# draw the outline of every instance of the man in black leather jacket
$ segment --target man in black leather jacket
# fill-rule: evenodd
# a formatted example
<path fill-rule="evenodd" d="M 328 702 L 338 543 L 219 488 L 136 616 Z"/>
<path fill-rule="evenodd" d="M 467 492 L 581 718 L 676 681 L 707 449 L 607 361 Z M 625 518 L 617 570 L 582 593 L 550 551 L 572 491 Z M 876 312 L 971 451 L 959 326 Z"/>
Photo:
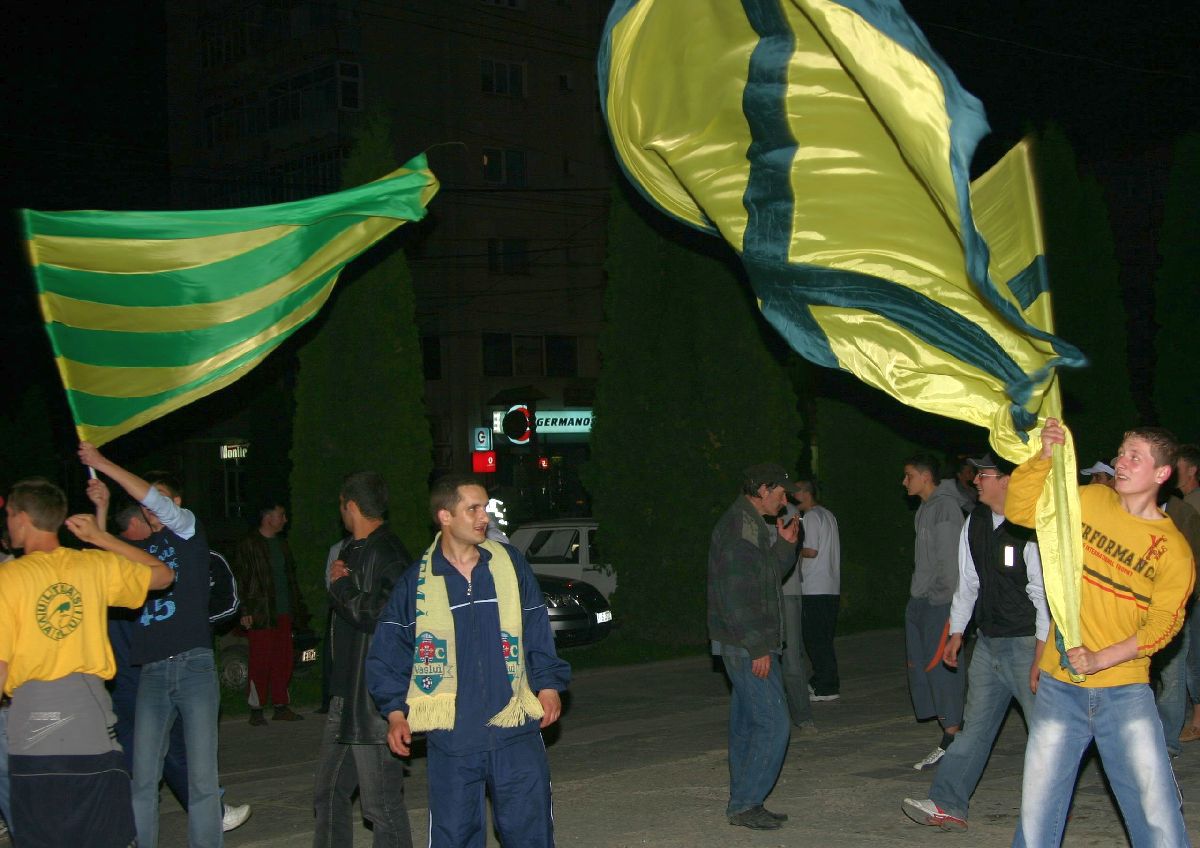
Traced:
<path fill-rule="evenodd" d="M 329 594 L 334 614 L 330 652 L 331 664 L 330 703 L 313 791 L 316 820 L 313 848 L 350 848 L 354 842 L 352 793 L 359 788 L 363 817 L 373 823 L 373 848 L 412 847 L 411 833 L 403 797 L 403 761 L 391 753 L 386 741 L 388 726 L 373 703 L 366 686 L 364 666 L 378 616 L 387 602 L 394 584 L 411 562 L 407 550 L 382 518 L 387 509 L 387 487 L 381 476 L 373 472 L 357 472 L 345 478 L 339 499 L 343 522 L 351 536 L 330 568 Z"/>

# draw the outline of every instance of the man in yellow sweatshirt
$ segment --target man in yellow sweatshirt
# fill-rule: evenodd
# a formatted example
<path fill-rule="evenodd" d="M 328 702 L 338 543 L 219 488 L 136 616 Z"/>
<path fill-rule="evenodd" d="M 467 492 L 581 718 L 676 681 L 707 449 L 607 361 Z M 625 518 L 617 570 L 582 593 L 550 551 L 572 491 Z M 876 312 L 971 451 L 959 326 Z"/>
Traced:
<path fill-rule="evenodd" d="M 1162 428 L 1144 427 L 1126 432 L 1115 463 L 1114 487 L 1088 486 L 1080 490 L 1083 544 L 1080 621 L 1083 645 L 1067 650 L 1067 661 L 1085 680 L 1075 684 L 1061 662 L 1054 638 L 1047 641 L 1024 765 L 1021 812 L 1013 846 L 1059 846 L 1081 757 L 1094 738 L 1133 846 L 1188 846 L 1189 842 L 1149 680 L 1150 655 L 1167 645 L 1183 624 L 1185 605 L 1193 587 L 1194 564 L 1188 543 L 1156 504 L 1157 489 L 1170 477 L 1177 447 L 1174 437 Z M 1053 446 L 1064 442 L 1064 432 L 1057 421 L 1049 418 L 1042 431 L 1042 452 L 1012 472 L 1005 511 L 1010 522 L 1032 527 L 1037 499 L 1050 468 Z"/>

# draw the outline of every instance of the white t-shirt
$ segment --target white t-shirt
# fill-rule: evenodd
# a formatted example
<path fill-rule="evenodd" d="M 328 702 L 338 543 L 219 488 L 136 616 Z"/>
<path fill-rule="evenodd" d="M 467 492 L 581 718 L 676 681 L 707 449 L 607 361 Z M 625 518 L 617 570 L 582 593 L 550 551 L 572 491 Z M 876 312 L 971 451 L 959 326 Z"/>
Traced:
<path fill-rule="evenodd" d="M 813 558 L 801 558 L 802 580 L 801 590 L 803 595 L 840 595 L 840 537 L 836 518 L 829 510 L 820 505 L 816 505 L 803 516 L 804 538 L 803 547 L 817 550 L 817 556 Z"/>

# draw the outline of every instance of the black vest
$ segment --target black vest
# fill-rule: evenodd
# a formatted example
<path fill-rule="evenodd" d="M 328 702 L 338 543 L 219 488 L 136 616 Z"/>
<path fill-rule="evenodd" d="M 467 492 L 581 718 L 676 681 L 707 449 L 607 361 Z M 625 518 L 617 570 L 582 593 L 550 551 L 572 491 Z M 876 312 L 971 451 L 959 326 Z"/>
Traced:
<path fill-rule="evenodd" d="M 1035 608 L 1026 593 L 1027 576 L 1024 550 L 1026 543 L 1035 539 L 1034 530 L 1014 525 L 1006 520 L 993 530 L 991 508 L 981 503 L 971 513 L 969 518 L 968 544 L 979 579 L 979 591 L 974 614 L 980 632 L 989 637 L 1031 636 L 1035 633 Z M 1010 564 L 1006 565 L 1006 548 L 1011 548 Z"/>

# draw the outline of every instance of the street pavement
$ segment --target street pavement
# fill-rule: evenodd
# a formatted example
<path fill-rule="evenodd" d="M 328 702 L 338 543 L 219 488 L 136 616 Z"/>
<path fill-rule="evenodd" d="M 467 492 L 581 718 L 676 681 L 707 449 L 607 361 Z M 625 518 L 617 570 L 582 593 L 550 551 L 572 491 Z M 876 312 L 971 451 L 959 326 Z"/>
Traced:
<path fill-rule="evenodd" d="M 699 657 L 635 666 L 585 671 L 576 675 L 561 722 L 546 732 L 554 788 L 557 845 L 585 848 L 771 846 L 878 846 L 939 844 L 981 847 L 1010 845 L 1017 817 L 1025 730 L 1018 711 L 1011 711 L 973 801 L 967 833 L 945 833 L 910 822 L 899 809 L 904 797 L 927 798 L 932 774 L 911 769 L 941 738 L 936 724 L 914 722 L 906 687 L 903 633 L 890 629 L 840 638 L 837 643 L 842 680 L 841 700 L 814 704 L 819 733 L 792 738 L 784 769 L 767 805 L 792 817 L 779 831 L 759 832 L 728 826 L 723 813 L 727 797 L 726 728 L 729 701 L 724 676 L 709 658 Z M 229 803 L 251 803 L 254 814 L 243 827 L 225 836 L 232 848 L 275 848 L 310 845 L 313 820 L 311 803 L 314 769 L 324 717 L 307 712 L 306 721 L 251 728 L 243 717 L 221 722 L 221 775 Z M 1064 846 L 1126 846 L 1121 820 L 1094 757 L 1089 757 L 1078 784 Z M 1175 765 L 1185 804 L 1192 841 L 1200 846 L 1200 745 L 1187 745 Z M 427 795 L 424 754 L 417 750 L 405 788 L 415 845 L 427 844 Z M 164 789 L 160 845 L 186 846 L 186 816 Z M 370 846 L 370 831 L 359 826 L 354 846 Z"/>

